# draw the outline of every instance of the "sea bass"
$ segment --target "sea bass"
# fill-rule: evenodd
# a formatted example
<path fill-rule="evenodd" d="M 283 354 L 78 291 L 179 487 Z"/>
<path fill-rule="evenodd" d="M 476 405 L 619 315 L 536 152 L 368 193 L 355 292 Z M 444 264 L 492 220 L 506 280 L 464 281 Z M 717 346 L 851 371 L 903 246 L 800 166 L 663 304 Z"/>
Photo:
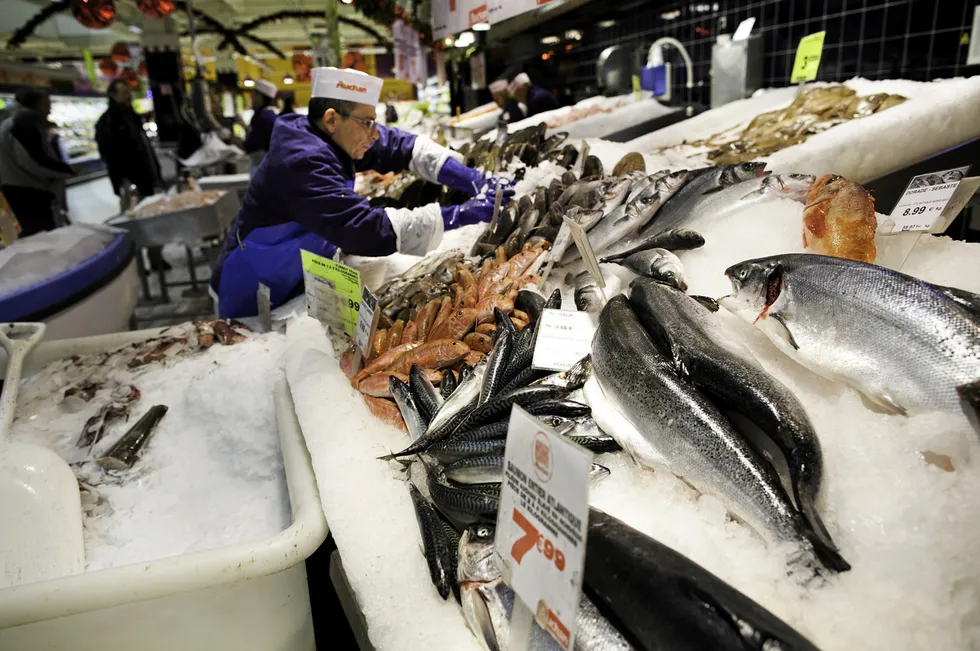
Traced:
<path fill-rule="evenodd" d="M 792 651 L 818 651 L 814 645 L 763 607 L 689 559 L 613 517 L 591 508 L 586 551 L 585 584 L 589 593 L 604 610 L 615 612 L 618 623 L 641 648 L 649 650 L 694 651 L 745 651 L 749 649 Z"/>
<path fill-rule="evenodd" d="M 493 559 L 495 527 L 489 525 L 475 525 L 464 531 L 460 541 L 457 572 L 464 620 L 488 651 L 498 651 L 509 648 L 510 622 L 514 604 L 514 592 L 503 582 L 498 566 Z M 572 649 L 576 651 L 629 651 L 633 648 L 608 620 L 602 615 L 584 593 L 580 598 L 576 621 L 576 633 Z M 544 630 L 534 623 L 527 646 L 528 651 L 559 651 L 563 648 Z"/>
<path fill-rule="evenodd" d="M 954 298 L 963 291 L 936 286 L 880 266 L 834 257 L 805 254 L 789 254 L 745 261 L 727 269 L 734 293 L 720 303 L 761 329 L 783 351 L 815 373 L 853 387 L 887 411 L 903 414 L 937 411 L 959 412 L 961 405 L 955 387 L 980 379 L 980 315 Z"/>
<path fill-rule="evenodd" d="M 663 353 L 672 361 L 676 371 L 694 383 L 696 387 L 725 406 L 735 409 L 759 426 L 784 454 L 789 470 L 795 499 L 807 521 L 829 547 L 835 547 L 817 511 L 816 504 L 822 480 L 823 461 L 820 443 L 803 406 L 789 389 L 757 365 L 733 353 L 724 345 L 719 323 L 704 306 L 689 296 L 652 281 L 641 279 L 631 285 L 630 302 L 642 324 Z"/>
<path fill-rule="evenodd" d="M 729 510 L 767 539 L 791 541 L 801 546 L 806 558 L 824 551 L 813 544 L 816 537 L 793 507 L 774 472 L 711 401 L 678 376 L 673 366 L 659 351 L 640 323 L 625 296 L 617 296 L 608 302 L 601 315 L 592 347 L 592 358 L 598 380 L 606 396 L 633 425 L 640 436 L 617 441 L 640 463 L 647 466 L 665 465 L 700 491 L 713 494 L 724 502 Z M 847 569 L 847 564 L 833 553 L 820 553 L 820 560 L 832 570 Z"/>

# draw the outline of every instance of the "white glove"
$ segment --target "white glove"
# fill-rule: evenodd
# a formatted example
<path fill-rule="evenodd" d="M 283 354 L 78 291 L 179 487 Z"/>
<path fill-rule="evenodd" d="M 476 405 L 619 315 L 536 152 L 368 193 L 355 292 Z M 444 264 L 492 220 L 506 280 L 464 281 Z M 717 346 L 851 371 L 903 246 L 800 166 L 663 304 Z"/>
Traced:
<path fill-rule="evenodd" d="M 444 163 L 451 157 L 464 164 L 465 159 L 458 153 L 449 148 L 439 145 L 425 136 L 418 136 L 413 147 L 412 159 L 409 165 L 409 170 L 417 174 L 426 180 L 438 184 L 437 177 Z"/>
<path fill-rule="evenodd" d="M 396 248 L 399 253 L 410 255 L 422 256 L 440 245 L 444 231 L 444 225 L 440 207 L 436 202 L 415 209 L 397 208 L 384 208 L 396 235 Z"/>

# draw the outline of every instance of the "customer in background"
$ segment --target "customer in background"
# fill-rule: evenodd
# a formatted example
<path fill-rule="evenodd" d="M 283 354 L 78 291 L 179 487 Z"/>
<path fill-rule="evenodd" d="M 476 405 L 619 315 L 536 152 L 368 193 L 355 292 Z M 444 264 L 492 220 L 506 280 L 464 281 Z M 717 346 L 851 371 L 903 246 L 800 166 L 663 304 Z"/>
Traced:
<path fill-rule="evenodd" d="M 561 108 L 557 98 L 550 92 L 538 86 L 532 84 L 529 76 L 525 73 L 520 73 L 509 84 L 508 91 L 519 103 L 526 106 L 526 117 L 530 117 L 543 112 Z"/>
<path fill-rule="evenodd" d="M 282 105 L 279 116 L 295 113 L 295 94 L 292 92 L 284 92 L 280 94 Z"/>
<path fill-rule="evenodd" d="M 114 192 L 122 198 L 129 197 L 130 185 L 135 185 L 137 201 L 155 193 L 155 186 L 160 182 L 160 167 L 154 151 L 143 129 L 142 121 L 133 108 L 131 88 L 126 82 L 118 79 L 111 82 L 107 90 L 108 108 L 96 123 L 96 141 L 101 157 L 105 163 Z M 160 248 L 148 249 L 151 268 L 169 270 L 170 266 L 163 258 Z M 120 205 L 124 211 L 132 206 Z"/>
<path fill-rule="evenodd" d="M 508 82 L 505 80 L 496 80 L 489 85 L 489 89 L 491 93 L 493 100 L 503 111 L 501 118 L 508 124 L 521 120 L 525 117 L 523 112 L 517 102 L 508 91 Z"/>
<path fill-rule="evenodd" d="M 269 81 L 260 79 L 255 82 L 252 94 L 252 106 L 254 111 L 245 140 L 244 148 L 251 160 L 251 172 L 255 170 L 261 163 L 270 147 L 272 132 L 277 116 L 275 108 L 277 93 L 277 87 Z"/>
<path fill-rule="evenodd" d="M 54 149 L 51 141 L 48 115 L 50 111 L 50 100 L 46 92 L 40 89 L 29 88 L 18 91 L 16 98 L 18 106 L 10 117 L 0 124 L 0 180 L 4 196 L 22 228 L 21 238 L 43 231 L 52 230 L 56 227 L 54 205 L 61 182 L 73 176 L 73 172 Z"/>

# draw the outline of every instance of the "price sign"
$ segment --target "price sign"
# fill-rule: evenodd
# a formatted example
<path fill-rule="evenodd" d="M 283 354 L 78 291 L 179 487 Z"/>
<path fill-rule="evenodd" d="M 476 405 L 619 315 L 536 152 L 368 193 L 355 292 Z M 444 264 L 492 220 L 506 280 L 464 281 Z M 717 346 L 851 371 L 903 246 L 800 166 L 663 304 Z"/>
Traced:
<path fill-rule="evenodd" d="M 818 72 L 826 31 L 821 31 L 804 37 L 800 42 L 797 51 L 791 77 L 791 83 L 811 81 L 815 80 Z"/>
<path fill-rule="evenodd" d="M 504 478 L 501 488 L 495 543 L 495 557 L 505 581 L 534 613 L 537 624 L 550 633 L 562 648 L 571 649 L 574 641 L 577 611 L 583 577 L 588 519 L 588 477 L 592 461 L 590 453 L 568 441 L 515 405 L 511 414 L 505 451 Z"/>
<path fill-rule="evenodd" d="M 355 342 L 364 357 L 369 356 L 369 348 L 374 330 L 377 326 L 376 314 L 377 300 L 371 291 L 366 286 L 362 288 L 359 314 L 356 327 Z"/>
<path fill-rule="evenodd" d="M 939 172 L 920 175 L 913 177 L 902 196 L 891 213 L 890 218 L 895 224 L 892 232 L 915 231 L 929 231 L 940 217 L 968 170 L 968 166 Z"/>
<path fill-rule="evenodd" d="M 585 312 L 545 309 L 540 318 L 532 364 L 533 368 L 542 370 L 565 371 L 591 352 L 591 344 L 596 328 L 591 316 Z"/>
<path fill-rule="evenodd" d="M 352 268 L 302 249 L 302 255 L 308 314 L 335 329 L 344 331 L 349 335 L 354 336 L 360 307 L 361 293 L 360 276 L 358 271 Z"/>
<path fill-rule="evenodd" d="M 586 263 L 588 270 L 595 280 L 600 290 L 603 300 L 607 300 L 603 290 L 605 287 L 605 281 L 600 269 L 598 261 L 587 235 L 586 231 L 577 223 L 567 217 L 563 217 L 564 224 L 568 226 L 574 241 L 583 259 Z"/>

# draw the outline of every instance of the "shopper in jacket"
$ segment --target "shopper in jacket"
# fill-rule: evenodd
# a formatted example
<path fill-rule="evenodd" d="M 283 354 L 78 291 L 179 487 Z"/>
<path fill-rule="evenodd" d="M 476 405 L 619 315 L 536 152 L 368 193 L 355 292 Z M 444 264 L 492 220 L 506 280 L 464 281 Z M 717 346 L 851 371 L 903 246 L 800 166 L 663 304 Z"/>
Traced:
<path fill-rule="evenodd" d="M 503 112 L 500 118 L 509 124 L 524 119 L 525 116 L 518 103 L 510 94 L 508 90 L 508 82 L 505 80 L 496 80 L 489 85 L 489 89 L 491 93 L 493 100 Z"/>
<path fill-rule="evenodd" d="M 277 94 L 277 87 L 269 81 L 260 79 L 255 82 L 252 94 L 252 101 L 253 115 L 250 122 L 243 148 L 250 158 L 252 173 L 259 166 L 269 150 L 274 125 L 278 116 L 275 110 Z"/>
<path fill-rule="evenodd" d="M 308 116 L 294 114 L 276 120 L 268 155 L 252 178 L 240 211 L 230 229 L 212 275 L 211 287 L 220 317 L 255 316 L 258 283 L 270 288 L 273 307 L 304 291 L 300 249 L 330 258 L 338 247 L 351 254 L 382 256 L 397 252 L 421 256 L 440 244 L 444 230 L 491 219 L 493 195 L 442 209 L 436 202 L 416 209 L 375 208 L 353 190 L 356 171 L 396 172 L 408 169 L 433 182 L 444 184 L 474 196 L 495 186 L 495 181 L 460 163 L 449 150 L 426 138 L 376 124 L 375 117 L 383 80 L 351 69 L 317 68 L 312 71 L 312 95 Z"/>
<path fill-rule="evenodd" d="M 101 115 L 96 124 L 96 141 L 100 155 L 106 166 L 114 192 L 117 196 L 125 197 L 131 184 L 136 186 L 137 200 L 153 195 L 156 187 L 160 182 L 160 171 L 159 162 L 146 134 L 141 120 L 132 106 L 132 90 L 126 81 L 118 79 L 111 82 L 107 90 L 108 106 L 106 112 Z M 151 269 L 170 270 L 170 265 L 163 259 L 160 247 L 155 247 L 147 250 Z M 130 206 L 120 206 L 125 210 Z"/>
<path fill-rule="evenodd" d="M 561 108 L 556 96 L 543 88 L 532 84 L 529 76 L 525 73 L 520 73 L 510 82 L 508 89 L 511 95 L 521 104 L 526 105 L 526 118 L 543 112 Z"/>
<path fill-rule="evenodd" d="M 73 175 L 73 171 L 54 150 L 49 135 L 49 125 L 50 99 L 45 91 L 31 88 L 19 91 L 16 99 L 18 107 L 0 126 L 0 180 L 4 196 L 22 227 L 21 238 L 43 231 L 52 230 L 56 227 L 54 208 L 59 184 Z"/>

